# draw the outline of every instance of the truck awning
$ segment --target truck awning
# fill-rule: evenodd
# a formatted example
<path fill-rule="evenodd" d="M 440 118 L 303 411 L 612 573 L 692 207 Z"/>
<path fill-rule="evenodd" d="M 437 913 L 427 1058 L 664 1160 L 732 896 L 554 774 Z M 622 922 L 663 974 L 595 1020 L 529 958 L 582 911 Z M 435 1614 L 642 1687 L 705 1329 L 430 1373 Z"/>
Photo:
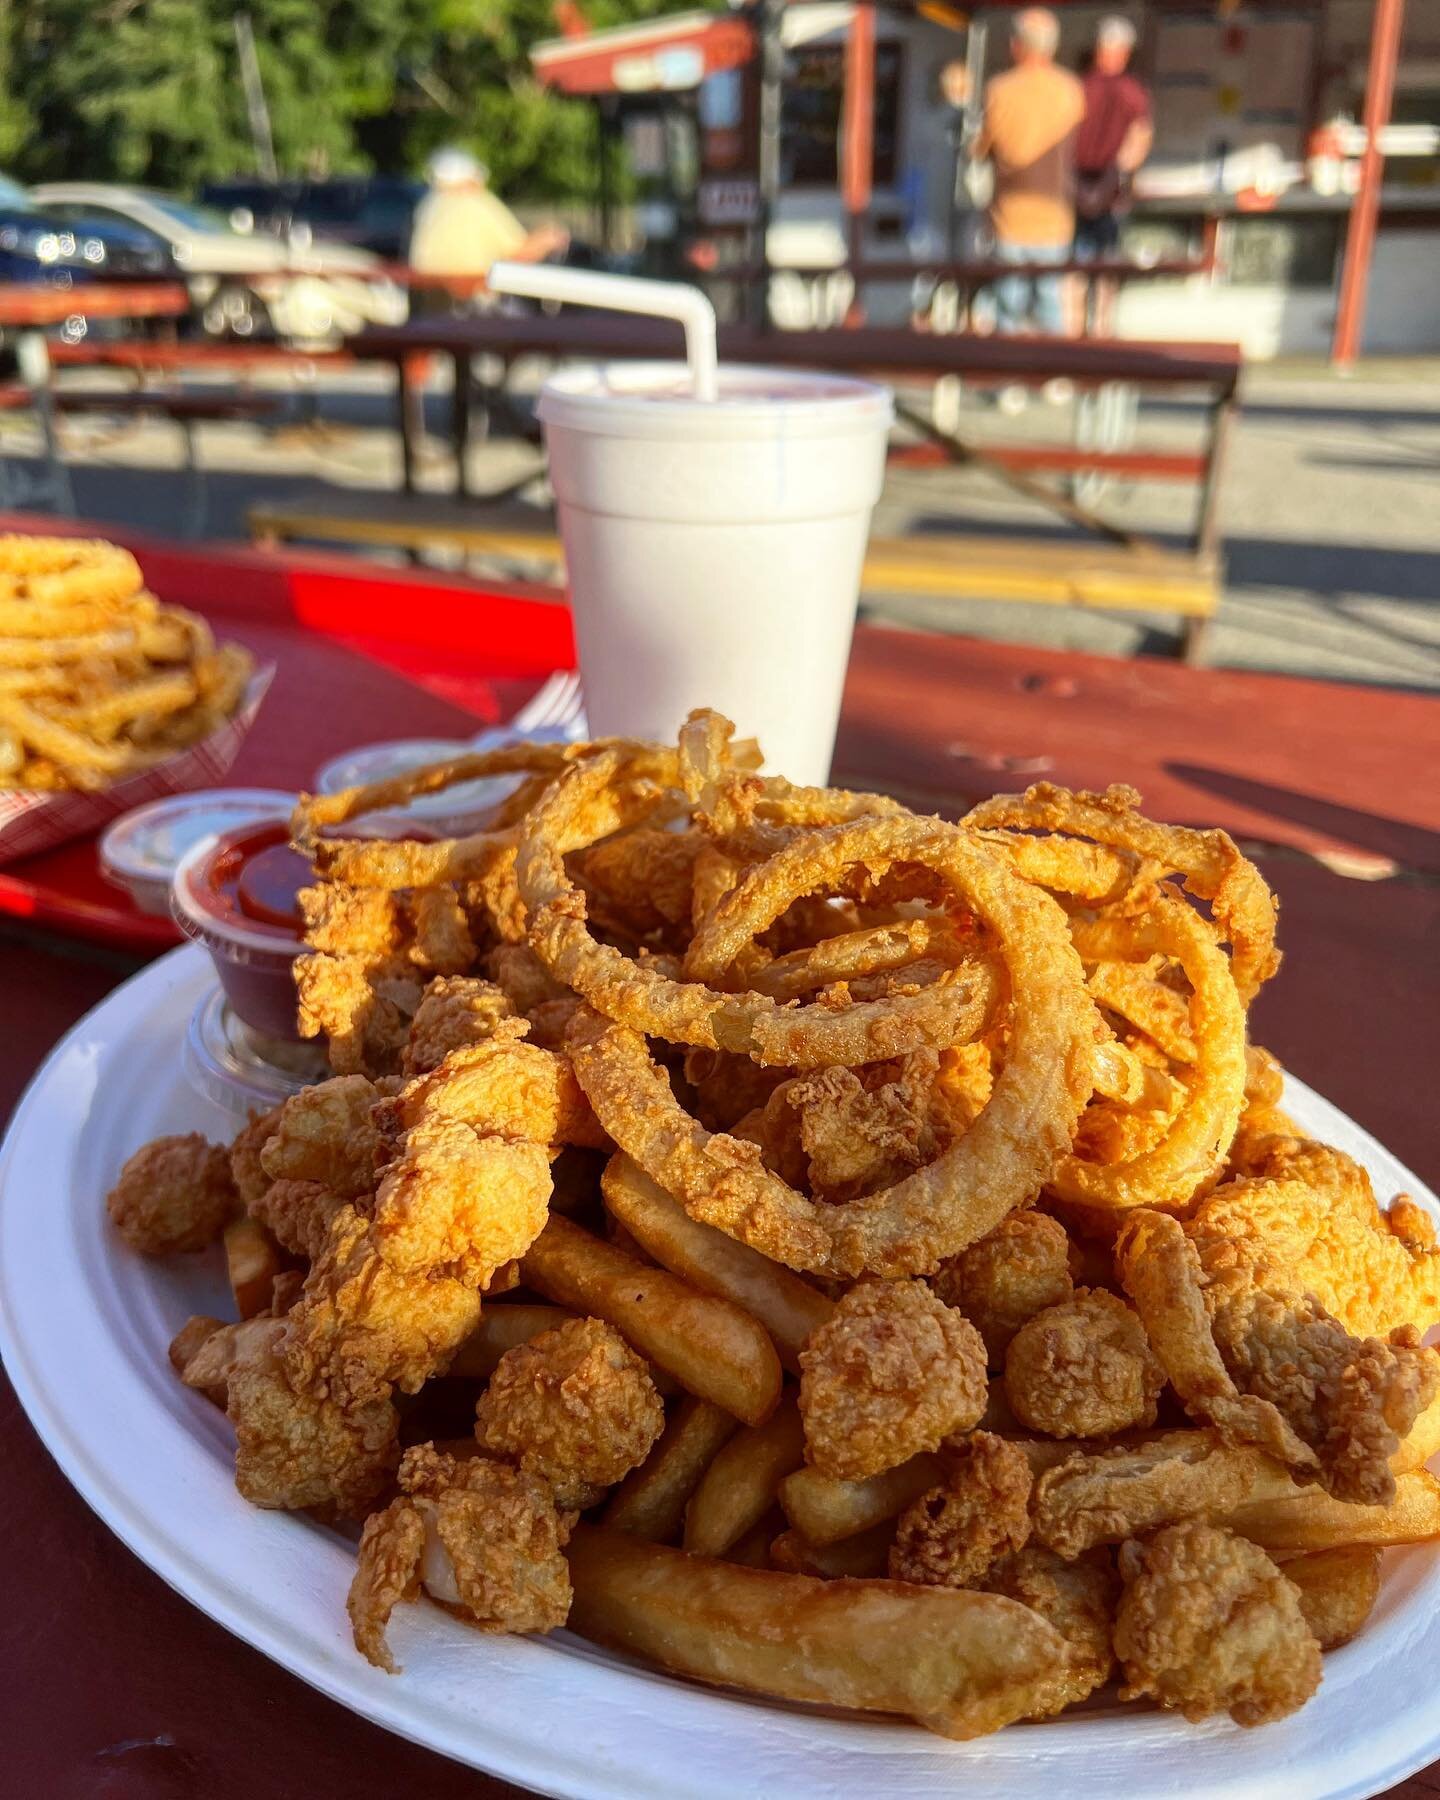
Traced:
<path fill-rule="evenodd" d="M 752 29 L 745 19 L 705 12 L 674 15 L 641 25 L 619 27 L 544 41 L 533 46 L 530 59 L 542 84 L 570 95 L 590 95 L 674 92 L 696 88 L 707 75 L 743 66 L 755 50 Z"/>

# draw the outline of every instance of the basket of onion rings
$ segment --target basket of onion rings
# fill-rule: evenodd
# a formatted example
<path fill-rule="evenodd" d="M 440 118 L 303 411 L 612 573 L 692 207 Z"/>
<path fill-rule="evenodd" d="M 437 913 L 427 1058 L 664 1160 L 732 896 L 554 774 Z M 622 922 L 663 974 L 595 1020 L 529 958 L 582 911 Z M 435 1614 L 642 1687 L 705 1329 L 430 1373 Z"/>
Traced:
<path fill-rule="evenodd" d="M 36 853 L 83 834 L 145 800 L 214 783 L 227 771 L 264 696 L 272 670 L 257 671 L 250 653 L 234 643 L 217 643 L 204 618 L 161 602 L 145 589 L 141 570 L 130 552 L 110 543 L 80 539 L 0 536 L 0 862 Z"/>

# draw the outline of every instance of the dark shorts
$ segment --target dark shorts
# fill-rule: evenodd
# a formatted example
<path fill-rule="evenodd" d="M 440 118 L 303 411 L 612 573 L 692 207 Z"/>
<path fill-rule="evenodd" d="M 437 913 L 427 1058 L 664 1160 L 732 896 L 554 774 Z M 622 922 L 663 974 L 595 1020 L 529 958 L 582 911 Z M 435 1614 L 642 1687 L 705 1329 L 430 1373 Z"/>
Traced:
<path fill-rule="evenodd" d="M 1119 249 L 1121 229 L 1120 218 L 1115 212 L 1108 212 L 1093 218 L 1077 217 L 1073 245 L 1073 254 L 1077 259 L 1096 260 L 1114 256 Z"/>

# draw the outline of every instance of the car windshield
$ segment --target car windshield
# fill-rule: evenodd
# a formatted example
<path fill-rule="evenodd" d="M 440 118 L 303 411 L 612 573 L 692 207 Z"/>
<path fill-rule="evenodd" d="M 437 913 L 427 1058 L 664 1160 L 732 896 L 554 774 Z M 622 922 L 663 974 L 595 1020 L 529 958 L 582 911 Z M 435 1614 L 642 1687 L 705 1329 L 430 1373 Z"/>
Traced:
<path fill-rule="evenodd" d="M 35 210 L 35 204 L 26 191 L 20 184 L 0 174 L 0 206 L 13 210 Z"/>
<path fill-rule="evenodd" d="M 183 228 L 191 231 L 232 233 L 232 228 L 226 215 L 217 209 L 152 190 L 139 190 L 145 200 Z"/>

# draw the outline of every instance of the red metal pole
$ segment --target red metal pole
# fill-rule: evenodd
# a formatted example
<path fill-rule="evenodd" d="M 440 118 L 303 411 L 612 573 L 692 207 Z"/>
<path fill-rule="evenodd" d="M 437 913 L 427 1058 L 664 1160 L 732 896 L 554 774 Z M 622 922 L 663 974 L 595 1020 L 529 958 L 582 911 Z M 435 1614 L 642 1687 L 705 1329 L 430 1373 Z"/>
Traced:
<path fill-rule="evenodd" d="M 863 0 L 854 8 L 847 41 L 841 151 L 841 190 L 846 215 L 848 259 L 855 266 L 863 260 L 863 223 L 870 204 L 872 190 L 875 47 L 875 7 Z"/>
<path fill-rule="evenodd" d="M 1366 138 L 1361 165 L 1359 188 L 1350 211 L 1332 351 L 1332 366 L 1341 371 L 1352 366 L 1360 348 L 1369 275 L 1378 218 L 1383 161 L 1378 138 L 1390 119 L 1405 0 L 1376 0 L 1372 31 L 1363 120 Z"/>

